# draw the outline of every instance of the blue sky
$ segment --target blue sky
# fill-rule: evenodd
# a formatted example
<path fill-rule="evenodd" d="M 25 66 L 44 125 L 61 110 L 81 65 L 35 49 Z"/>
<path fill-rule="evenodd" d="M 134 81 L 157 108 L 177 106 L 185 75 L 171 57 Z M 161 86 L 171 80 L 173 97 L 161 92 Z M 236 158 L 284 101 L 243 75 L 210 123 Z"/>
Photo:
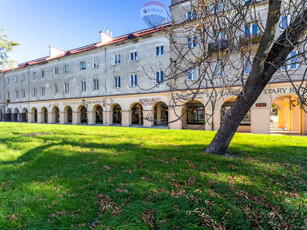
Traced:
<path fill-rule="evenodd" d="M 142 29 L 147 28 L 147 25 L 143 22 L 140 14 L 140 10 L 144 3 L 148 2 L 148 0 L 0 0 L 0 28 L 13 40 L 20 44 L 10 56 L 13 59 L 18 63 L 27 61 L 41 57 L 48 56 L 48 48 L 50 45 L 61 49 L 66 50 L 93 43 L 99 41 L 99 31 L 106 31 L 106 28 L 110 28 L 113 32 L 113 36 L 118 36 Z M 168 8 L 172 0 L 158 0 Z"/>

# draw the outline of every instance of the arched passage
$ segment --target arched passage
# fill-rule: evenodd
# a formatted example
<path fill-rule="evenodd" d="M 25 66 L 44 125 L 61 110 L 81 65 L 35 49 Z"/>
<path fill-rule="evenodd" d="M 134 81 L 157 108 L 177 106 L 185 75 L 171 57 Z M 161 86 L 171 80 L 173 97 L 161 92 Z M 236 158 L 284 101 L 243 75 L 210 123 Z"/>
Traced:
<path fill-rule="evenodd" d="M 24 122 L 28 122 L 28 111 L 25 107 L 22 111 L 21 115 L 20 118 L 21 116 L 21 121 Z"/>
<path fill-rule="evenodd" d="M 154 125 L 167 125 L 168 123 L 168 106 L 163 102 L 157 102 L 154 106 Z"/>
<path fill-rule="evenodd" d="M 245 115 L 238 128 L 237 132 L 245 132 L 250 133 L 251 131 L 251 110 L 249 110 L 246 115 Z M 220 122 L 221 124 L 228 111 L 232 106 L 236 100 L 236 98 L 232 98 L 227 100 L 222 104 L 220 111 Z"/>
<path fill-rule="evenodd" d="M 87 111 L 87 108 L 84 106 L 80 106 L 78 110 L 78 111 L 80 114 L 80 122 L 77 123 L 86 124 L 88 123 Z"/>
<path fill-rule="evenodd" d="M 64 110 L 65 111 L 65 115 L 66 117 L 64 119 L 64 123 L 68 123 L 71 124 L 72 122 L 72 108 L 70 106 L 66 106 Z"/>
<path fill-rule="evenodd" d="M 6 117 L 5 120 L 10 122 L 11 120 L 12 122 L 12 114 L 11 109 L 7 109 Z"/>
<path fill-rule="evenodd" d="M 142 125 L 143 123 L 143 108 L 141 104 L 137 103 L 136 103 L 131 106 L 131 121 L 132 125 Z"/>
<path fill-rule="evenodd" d="M 103 124 L 103 110 L 102 106 L 98 105 L 96 105 L 94 106 L 95 116 L 95 123 L 98 124 Z"/>
<path fill-rule="evenodd" d="M 297 95 L 285 95 L 279 97 L 273 101 L 271 109 L 271 119 L 270 130 L 271 134 L 296 134 L 303 133 L 303 110 L 300 103 L 299 103 Z"/>
<path fill-rule="evenodd" d="M 12 115 L 12 121 L 15 122 L 19 122 L 19 110 L 16 108 L 15 107 L 14 113 Z"/>
<path fill-rule="evenodd" d="M 0 121 L 3 121 L 3 113 L 1 109 L 0 110 Z"/>
<path fill-rule="evenodd" d="M 183 114 L 182 118 L 183 122 L 183 128 L 188 129 L 205 129 L 205 107 L 203 103 L 197 100 L 193 100 L 186 103 L 185 104 L 183 107 Z"/>
<path fill-rule="evenodd" d="M 41 111 L 42 113 L 42 123 L 48 123 L 48 111 L 46 107 L 43 107 Z"/>
<path fill-rule="evenodd" d="M 53 115 L 52 113 L 53 118 L 52 116 L 53 122 L 51 123 L 59 123 L 60 119 L 60 117 L 59 108 L 56 106 L 54 106 L 52 110 Z"/>
<path fill-rule="evenodd" d="M 38 113 L 36 108 L 35 107 L 31 109 L 31 117 L 32 115 L 31 122 L 33 123 L 37 123 L 38 121 Z"/>
<path fill-rule="evenodd" d="M 112 106 L 112 118 L 113 124 L 121 124 L 122 120 L 122 110 L 120 105 L 116 104 Z"/>

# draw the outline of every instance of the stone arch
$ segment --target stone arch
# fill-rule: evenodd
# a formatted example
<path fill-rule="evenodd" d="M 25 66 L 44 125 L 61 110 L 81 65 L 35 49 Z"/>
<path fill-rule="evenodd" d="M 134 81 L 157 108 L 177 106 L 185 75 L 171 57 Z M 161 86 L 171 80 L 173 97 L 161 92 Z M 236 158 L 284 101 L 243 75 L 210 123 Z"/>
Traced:
<path fill-rule="evenodd" d="M 38 121 L 38 112 L 36 108 L 37 107 L 32 107 L 31 110 L 31 122 L 33 123 L 37 123 Z"/>
<path fill-rule="evenodd" d="M 231 97 L 223 101 L 223 103 L 221 103 L 220 110 L 220 124 L 221 124 L 228 111 L 232 106 L 236 100 L 238 98 L 236 97 Z M 249 110 L 249 111 L 244 117 L 239 127 L 238 128 L 237 132 L 251 132 L 251 110 Z"/>
<path fill-rule="evenodd" d="M 73 119 L 73 114 L 72 116 L 73 112 L 73 111 L 71 107 L 72 106 L 68 106 L 68 104 L 64 109 L 65 114 L 64 117 L 64 124 L 71 123 L 72 123 Z"/>
<path fill-rule="evenodd" d="M 12 113 L 10 108 L 8 108 L 6 113 L 6 117 L 5 120 L 10 122 L 11 120 L 12 122 Z"/>
<path fill-rule="evenodd" d="M 121 124 L 122 122 L 122 109 L 120 105 L 116 103 L 117 104 L 113 104 L 111 105 L 112 117 L 112 123 L 115 124 Z"/>
<path fill-rule="evenodd" d="M 133 105 L 132 103 L 130 107 L 131 119 L 131 124 L 134 125 L 142 125 L 143 123 L 143 106 L 139 103 L 133 103 Z"/>
<path fill-rule="evenodd" d="M 16 108 L 15 107 L 14 112 L 12 115 L 12 121 L 17 122 L 21 121 L 19 119 L 19 115 L 20 113 L 18 108 Z"/>
<path fill-rule="evenodd" d="M 22 110 L 21 117 L 21 121 L 24 122 L 28 122 L 28 109 L 27 108 L 23 108 Z"/>
<path fill-rule="evenodd" d="M 201 129 L 205 129 L 206 116 L 205 115 L 205 108 L 204 103 L 203 103 L 199 100 L 189 100 L 191 101 L 186 101 L 183 106 L 182 117 L 182 124 L 184 129 L 197 129 L 197 130 Z"/>
<path fill-rule="evenodd" d="M 88 124 L 88 121 L 87 110 L 86 106 L 82 105 L 81 104 L 78 108 L 78 114 L 81 116 L 78 116 L 78 122 L 76 123 L 83 124 Z"/>
<path fill-rule="evenodd" d="M 154 111 L 154 118 L 153 116 L 154 121 L 154 125 L 167 125 L 168 123 L 168 119 L 169 115 L 168 114 L 169 110 L 167 105 L 166 103 L 162 101 L 159 101 L 155 103 L 152 108 L 152 111 Z"/>
<path fill-rule="evenodd" d="M 60 121 L 60 111 L 58 107 L 59 106 L 54 106 L 52 109 L 52 123 L 59 123 Z"/>
<path fill-rule="evenodd" d="M 295 134 L 303 133 L 303 110 L 296 94 L 285 94 L 284 95 L 280 95 L 273 97 L 272 104 L 271 112 L 271 116 L 270 133 L 279 133 L 284 134 L 288 133 Z M 277 111 L 273 111 L 274 105 L 277 107 Z"/>
<path fill-rule="evenodd" d="M 42 107 L 41 112 L 41 123 L 48 123 L 48 109 L 46 107 Z"/>
<path fill-rule="evenodd" d="M 94 123 L 97 124 L 103 124 L 103 107 L 101 105 L 97 104 L 93 106 L 94 116 Z"/>

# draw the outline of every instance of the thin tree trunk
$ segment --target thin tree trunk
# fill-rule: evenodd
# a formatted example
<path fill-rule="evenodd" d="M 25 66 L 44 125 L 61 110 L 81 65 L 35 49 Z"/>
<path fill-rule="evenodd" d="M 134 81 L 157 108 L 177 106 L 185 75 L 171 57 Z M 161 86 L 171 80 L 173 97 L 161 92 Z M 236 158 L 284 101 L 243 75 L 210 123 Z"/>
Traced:
<path fill-rule="evenodd" d="M 290 25 L 288 30 L 284 31 L 282 35 L 278 39 L 272 47 L 273 40 L 279 19 L 280 15 L 280 5 L 279 1 L 270 0 L 270 3 L 267 23 L 266 32 L 260 44 L 253 66 L 252 70 L 248 79 L 237 99 L 232 107 L 227 113 L 216 135 L 208 147 L 205 152 L 221 155 L 225 154 L 230 143 L 241 122 L 246 114 L 256 101 L 274 74 L 282 65 L 286 61 L 287 57 L 294 47 L 306 33 L 307 10 L 304 10 L 301 17 L 296 18 L 294 22 Z"/>

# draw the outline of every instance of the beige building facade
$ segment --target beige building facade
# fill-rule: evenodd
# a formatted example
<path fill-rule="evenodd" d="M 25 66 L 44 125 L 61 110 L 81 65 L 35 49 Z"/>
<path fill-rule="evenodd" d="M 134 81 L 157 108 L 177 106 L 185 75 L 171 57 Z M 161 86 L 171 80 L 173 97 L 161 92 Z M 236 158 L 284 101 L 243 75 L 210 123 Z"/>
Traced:
<path fill-rule="evenodd" d="M 144 30 L 114 38 L 108 33 L 101 32 L 101 40 L 97 43 L 64 52 L 51 46 L 49 56 L 21 64 L 16 69 L 1 71 L 0 76 L 0 121 L 59 124 L 114 125 L 144 127 L 161 127 L 177 129 L 217 130 L 225 114 L 235 100 L 234 90 L 240 90 L 240 86 L 228 92 L 221 89 L 220 96 L 213 107 L 208 104 L 208 94 L 211 90 L 209 86 L 192 101 L 188 99 L 182 103 L 177 103 L 175 95 L 184 95 L 184 91 L 171 92 L 167 79 L 172 58 L 176 58 L 171 48 L 169 36 L 165 29 L 172 25 L 165 25 L 158 28 Z M 272 82 L 268 85 L 244 119 L 238 131 L 265 134 L 271 133 L 273 128 L 283 130 L 292 131 L 298 134 L 307 134 L 307 114 L 297 100 L 295 91 L 290 82 L 283 80 L 280 76 L 276 76 Z M 189 1 L 174 0 L 171 7 L 171 11 L 175 21 L 180 22 L 184 20 L 190 9 Z M 292 74 L 299 84 L 301 73 L 297 70 Z M 274 125 L 271 117 L 275 114 L 278 119 Z M 266 6 L 263 2 L 259 6 L 264 12 Z"/>

